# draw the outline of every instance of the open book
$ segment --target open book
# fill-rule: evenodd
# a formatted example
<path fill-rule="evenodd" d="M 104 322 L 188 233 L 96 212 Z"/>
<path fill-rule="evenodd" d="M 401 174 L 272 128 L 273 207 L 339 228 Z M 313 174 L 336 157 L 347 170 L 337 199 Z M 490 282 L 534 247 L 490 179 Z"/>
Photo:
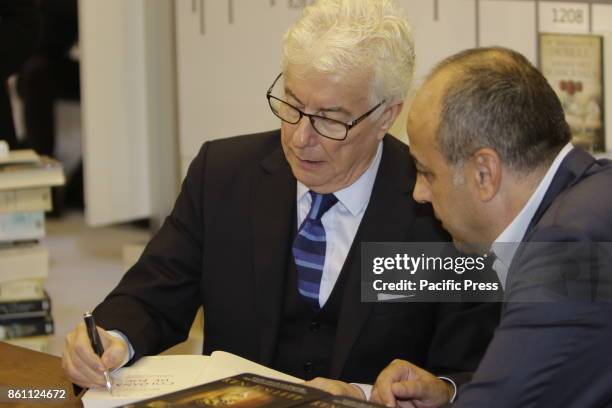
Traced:
<path fill-rule="evenodd" d="M 89 389 L 82 398 L 84 408 L 115 407 L 207 383 L 246 372 L 295 383 L 304 382 L 302 380 L 226 352 L 220 351 L 214 351 L 211 356 L 190 355 L 147 356 L 142 358 L 130 367 L 121 368 L 112 374 L 113 380 L 113 393 L 112 397 L 105 389 Z"/>
<path fill-rule="evenodd" d="M 193 407 L 228 408 L 384 408 L 381 406 L 351 398 L 334 396 L 326 392 L 299 384 L 279 380 L 248 373 L 244 373 L 187 389 L 159 396 L 132 404 L 124 405 L 125 408 Z"/>

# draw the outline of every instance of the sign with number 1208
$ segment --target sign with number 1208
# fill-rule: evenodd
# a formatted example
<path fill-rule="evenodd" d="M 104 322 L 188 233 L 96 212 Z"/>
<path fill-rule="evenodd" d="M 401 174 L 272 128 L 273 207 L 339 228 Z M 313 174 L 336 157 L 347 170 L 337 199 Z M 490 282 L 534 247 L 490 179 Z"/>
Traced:
<path fill-rule="evenodd" d="M 583 9 L 565 8 L 559 8 L 555 7 L 552 8 L 553 18 L 553 23 L 569 23 L 582 24 L 585 18 Z"/>

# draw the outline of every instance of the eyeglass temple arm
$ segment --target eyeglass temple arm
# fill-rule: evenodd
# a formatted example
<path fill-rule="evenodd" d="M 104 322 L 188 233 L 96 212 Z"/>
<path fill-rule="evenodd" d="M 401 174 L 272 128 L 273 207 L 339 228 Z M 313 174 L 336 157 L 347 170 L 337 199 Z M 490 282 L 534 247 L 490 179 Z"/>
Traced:
<path fill-rule="evenodd" d="M 271 94 L 272 91 L 276 83 L 280 77 L 281 77 L 283 73 L 282 72 L 278 74 L 278 75 L 275 79 L 272 84 L 267 91 L 267 95 Z"/>

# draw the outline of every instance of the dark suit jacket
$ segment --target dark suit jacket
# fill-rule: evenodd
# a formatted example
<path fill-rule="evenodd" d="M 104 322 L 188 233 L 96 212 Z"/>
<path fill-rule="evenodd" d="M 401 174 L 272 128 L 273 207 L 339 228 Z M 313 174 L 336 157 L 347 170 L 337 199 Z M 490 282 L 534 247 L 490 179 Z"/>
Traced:
<path fill-rule="evenodd" d="M 122 330 L 131 341 L 138 357 L 157 353 L 185 339 L 197 308 L 202 304 L 205 312 L 204 353 L 225 350 L 267 365 L 273 363 L 282 309 L 284 283 L 293 235 L 296 207 L 296 181 L 281 149 L 279 131 L 213 141 L 205 144 L 191 165 L 174 209 L 135 266 L 129 270 L 118 286 L 94 312 L 101 327 Z M 360 303 L 360 241 L 438 241 L 449 239 L 434 218 L 430 207 L 415 204 L 411 195 L 415 180 L 415 171 L 407 146 L 387 135 L 384 139 L 382 158 L 370 201 L 343 269 L 347 276 L 331 363 L 330 377 L 353 381 L 373 382 L 379 371 L 395 358 L 404 358 L 438 372 L 474 371 L 499 317 L 499 306 L 492 304 Z"/>
<path fill-rule="evenodd" d="M 612 300 L 610 289 L 612 265 L 610 252 L 590 259 L 594 252 L 589 252 L 597 243 L 612 242 L 612 161 L 597 161 L 583 150 L 575 148 L 563 161 L 531 223 L 523 243 L 515 255 L 508 275 L 505 304 L 500 325 L 472 381 L 461 390 L 457 407 L 612 407 Z"/>

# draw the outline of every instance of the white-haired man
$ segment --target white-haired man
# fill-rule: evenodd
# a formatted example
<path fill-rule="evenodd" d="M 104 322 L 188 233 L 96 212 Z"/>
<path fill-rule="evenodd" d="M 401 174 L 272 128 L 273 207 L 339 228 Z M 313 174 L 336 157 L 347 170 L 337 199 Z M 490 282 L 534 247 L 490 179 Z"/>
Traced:
<path fill-rule="evenodd" d="M 101 329 L 106 351 L 101 360 L 92 352 L 82 324 L 68 335 L 63 361 L 66 374 L 76 383 L 89 387 L 103 384 L 102 371 L 146 355 L 158 353 L 184 339 L 200 304 L 205 310 L 204 354 L 223 349 L 305 379 L 322 376 L 357 382 L 369 382 L 397 355 L 442 375 L 474 370 L 497 322 L 498 307 L 488 304 L 369 304 L 360 302 L 360 241 L 444 241 L 449 239 L 427 206 L 417 204 L 410 195 L 416 175 L 407 147 L 386 133 L 399 113 L 412 76 L 414 57 L 409 27 L 392 0 L 327 0 L 305 8 L 302 17 L 284 36 L 282 72 L 266 92 L 271 111 L 281 119 L 281 130 L 214 141 L 205 144 L 191 166 L 173 210 L 136 265 L 128 271 L 115 290 L 93 311 Z"/>

